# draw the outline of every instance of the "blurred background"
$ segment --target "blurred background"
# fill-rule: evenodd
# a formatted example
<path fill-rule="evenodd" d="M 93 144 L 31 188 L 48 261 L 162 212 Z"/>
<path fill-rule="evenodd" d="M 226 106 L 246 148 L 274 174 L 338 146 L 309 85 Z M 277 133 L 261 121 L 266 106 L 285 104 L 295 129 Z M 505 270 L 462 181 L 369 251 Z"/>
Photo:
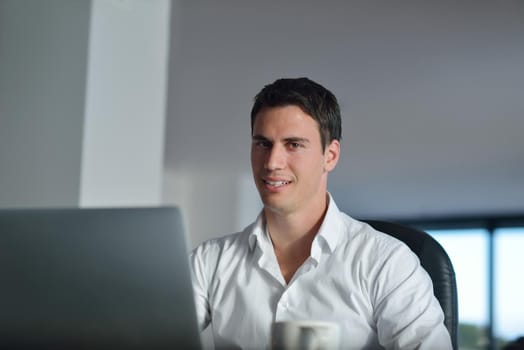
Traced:
<path fill-rule="evenodd" d="M 352 216 L 405 222 L 428 230 L 445 246 L 455 266 L 458 280 L 461 349 L 495 349 L 524 333 L 524 258 L 520 252 L 524 245 L 524 1 L 383 0 L 254 2 L 248 1 L 86 0 L 0 0 L 0 207 L 135 206 L 178 205 L 183 211 L 191 248 L 206 239 L 238 231 L 254 219 L 261 207 L 251 176 L 249 161 L 250 133 L 249 114 L 253 97 L 264 85 L 282 77 L 306 76 L 328 87 L 340 100 L 343 123 L 342 155 L 338 167 L 330 174 L 329 189 L 340 208 Z"/>

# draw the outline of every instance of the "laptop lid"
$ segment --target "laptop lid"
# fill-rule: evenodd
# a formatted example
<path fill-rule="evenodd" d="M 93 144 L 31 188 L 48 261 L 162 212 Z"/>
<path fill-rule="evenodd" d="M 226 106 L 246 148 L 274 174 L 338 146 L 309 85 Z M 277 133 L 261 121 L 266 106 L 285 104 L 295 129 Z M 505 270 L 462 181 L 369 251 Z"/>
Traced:
<path fill-rule="evenodd" d="M 188 263 L 188 248 L 179 209 L 172 207 L 159 208 L 49 209 L 32 209 L 0 210 L 0 348 L 19 349 L 68 348 L 73 349 L 188 349 L 201 348 Z"/>

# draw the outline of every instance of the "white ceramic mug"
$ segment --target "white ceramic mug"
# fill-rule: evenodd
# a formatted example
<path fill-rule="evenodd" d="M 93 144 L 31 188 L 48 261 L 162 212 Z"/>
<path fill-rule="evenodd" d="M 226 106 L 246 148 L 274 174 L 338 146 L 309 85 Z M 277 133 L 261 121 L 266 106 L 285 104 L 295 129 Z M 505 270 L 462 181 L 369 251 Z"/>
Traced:
<path fill-rule="evenodd" d="M 271 333 L 271 349 L 276 350 L 338 350 L 340 346 L 340 328 L 337 323 L 324 321 L 297 320 L 295 321 L 281 321 L 273 323 Z"/>

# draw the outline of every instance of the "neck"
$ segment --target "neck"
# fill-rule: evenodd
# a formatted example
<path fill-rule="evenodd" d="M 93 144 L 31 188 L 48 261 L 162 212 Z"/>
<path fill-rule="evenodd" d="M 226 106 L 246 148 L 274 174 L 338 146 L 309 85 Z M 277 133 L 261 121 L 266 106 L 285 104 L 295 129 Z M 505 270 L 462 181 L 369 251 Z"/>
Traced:
<path fill-rule="evenodd" d="M 266 220 L 266 224 L 275 249 L 284 250 L 291 248 L 300 249 L 310 249 L 313 240 L 321 225 L 328 207 L 328 196 L 326 192 L 325 199 L 314 208 L 297 212 L 285 213 L 276 212 L 266 208 L 264 212 Z"/>
<path fill-rule="evenodd" d="M 297 270 L 310 256 L 312 243 L 321 225 L 327 210 L 328 202 L 326 193 L 325 201 L 319 205 L 316 211 L 312 211 L 284 214 L 272 211 L 266 208 L 265 213 L 267 229 L 271 238 L 276 257 L 284 280 L 289 283 L 291 279 Z"/>

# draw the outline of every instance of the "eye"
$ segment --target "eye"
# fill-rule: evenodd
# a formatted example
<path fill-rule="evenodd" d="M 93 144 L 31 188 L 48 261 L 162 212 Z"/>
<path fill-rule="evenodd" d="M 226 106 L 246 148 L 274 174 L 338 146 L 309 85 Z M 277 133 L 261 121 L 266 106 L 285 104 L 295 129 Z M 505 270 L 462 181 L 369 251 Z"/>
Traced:
<path fill-rule="evenodd" d="M 257 140 L 259 141 L 255 141 L 255 143 L 254 143 L 257 148 L 261 148 L 266 149 L 271 148 L 271 142 L 270 142 L 266 140 Z"/>
<path fill-rule="evenodd" d="M 290 149 L 298 149 L 304 146 L 301 143 L 297 142 L 291 142 L 287 144 Z"/>

